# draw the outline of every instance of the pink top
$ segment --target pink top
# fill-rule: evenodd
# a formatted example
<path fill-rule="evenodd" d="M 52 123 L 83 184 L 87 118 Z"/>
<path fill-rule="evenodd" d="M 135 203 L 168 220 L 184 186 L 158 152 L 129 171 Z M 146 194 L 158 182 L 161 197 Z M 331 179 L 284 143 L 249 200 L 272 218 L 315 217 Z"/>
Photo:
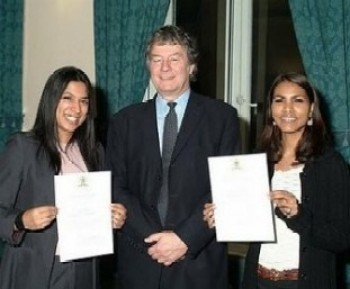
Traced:
<path fill-rule="evenodd" d="M 68 147 L 65 145 L 61 145 L 60 153 L 61 155 L 61 174 L 71 173 L 86 172 L 88 171 L 85 163 L 82 156 L 79 148 L 77 144 L 73 143 L 74 144 L 69 144 Z"/>

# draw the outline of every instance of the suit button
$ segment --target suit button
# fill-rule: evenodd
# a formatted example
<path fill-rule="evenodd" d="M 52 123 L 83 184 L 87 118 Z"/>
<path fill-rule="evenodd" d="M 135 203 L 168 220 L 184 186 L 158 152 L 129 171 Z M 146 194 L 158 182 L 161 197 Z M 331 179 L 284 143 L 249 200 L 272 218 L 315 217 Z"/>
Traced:
<path fill-rule="evenodd" d="M 305 196 L 302 198 L 303 202 L 307 202 L 311 199 L 307 196 Z"/>
<path fill-rule="evenodd" d="M 306 280 L 307 278 L 307 277 L 306 273 L 300 273 L 300 277 L 299 275 L 300 279 Z"/>

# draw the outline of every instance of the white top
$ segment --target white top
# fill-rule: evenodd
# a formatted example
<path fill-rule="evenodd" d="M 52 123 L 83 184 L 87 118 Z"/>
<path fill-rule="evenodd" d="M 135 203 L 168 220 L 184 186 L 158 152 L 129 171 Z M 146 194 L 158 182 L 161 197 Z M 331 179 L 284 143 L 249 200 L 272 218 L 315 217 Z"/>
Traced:
<path fill-rule="evenodd" d="M 275 220 L 277 243 L 266 243 L 262 244 L 259 259 L 259 264 L 270 269 L 282 270 L 295 269 L 299 268 L 299 235 L 288 228 L 283 220 L 274 215 Z M 280 171 L 276 170 L 272 179 L 272 190 L 286 190 L 293 194 L 298 199 L 299 203 L 301 199 L 301 188 L 300 175 L 305 165 L 300 165 L 285 171 Z"/>

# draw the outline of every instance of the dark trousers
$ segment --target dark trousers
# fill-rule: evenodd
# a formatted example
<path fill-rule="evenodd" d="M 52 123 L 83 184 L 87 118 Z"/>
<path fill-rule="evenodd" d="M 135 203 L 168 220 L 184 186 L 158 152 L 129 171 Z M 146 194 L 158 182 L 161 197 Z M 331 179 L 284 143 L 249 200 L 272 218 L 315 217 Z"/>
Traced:
<path fill-rule="evenodd" d="M 92 261 L 91 259 L 86 260 L 82 260 L 71 262 L 67 262 L 63 263 L 59 262 L 59 257 L 55 257 L 54 264 L 51 275 L 49 289 L 94 289 L 94 275 Z"/>
<path fill-rule="evenodd" d="M 298 281 L 291 280 L 275 281 L 268 280 L 266 279 L 258 278 L 258 289 L 297 289 Z"/>

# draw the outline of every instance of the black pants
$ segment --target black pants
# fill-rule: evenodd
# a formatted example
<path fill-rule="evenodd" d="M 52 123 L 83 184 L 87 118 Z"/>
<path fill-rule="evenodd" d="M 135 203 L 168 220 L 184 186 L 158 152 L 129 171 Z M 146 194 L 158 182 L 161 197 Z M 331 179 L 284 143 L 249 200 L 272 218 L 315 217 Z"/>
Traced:
<path fill-rule="evenodd" d="M 273 281 L 265 279 L 263 279 L 259 277 L 258 280 L 258 289 L 297 289 L 298 281 L 291 280 L 290 282 L 289 280 L 283 281 Z"/>
<path fill-rule="evenodd" d="M 67 262 L 63 263 L 59 262 L 59 258 L 55 257 L 53 269 L 51 275 L 49 289 L 94 289 L 94 275 L 92 261 L 91 259 L 74 261 L 75 262 Z"/>

